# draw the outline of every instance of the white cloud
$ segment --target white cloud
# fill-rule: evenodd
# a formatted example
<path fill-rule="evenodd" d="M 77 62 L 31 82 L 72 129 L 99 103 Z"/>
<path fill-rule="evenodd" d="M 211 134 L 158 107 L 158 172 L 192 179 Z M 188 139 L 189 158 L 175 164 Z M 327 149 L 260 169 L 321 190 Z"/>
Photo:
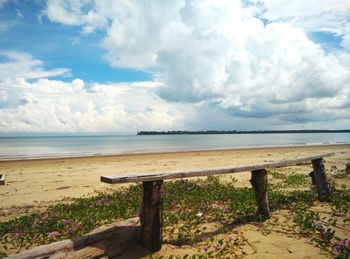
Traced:
<path fill-rule="evenodd" d="M 0 80 L 11 79 L 18 77 L 21 77 L 29 79 L 43 78 L 59 76 L 65 75 L 69 74 L 70 70 L 65 68 L 58 68 L 50 70 L 45 70 L 43 67 L 43 61 L 33 58 L 30 54 L 22 52 L 12 51 L 8 51 L 0 50 L 0 57 L 6 61 L 0 62 Z"/>
<path fill-rule="evenodd" d="M 98 84 L 86 85 L 81 79 L 76 79 L 71 82 L 66 82 L 44 79 L 40 79 L 31 83 L 23 79 L 18 79 L 2 81 L 0 85 L 0 131 L 7 132 L 25 131 L 30 132 L 36 131 L 43 132 L 133 132 L 146 129 L 170 129 L 176 126 L 181 126 L 186 117 L 184 107 L 176 107 L 172 104 L 167 104 L 152 92 L 158 85 L 153 82 L 144 82 L 124 84 Z"/>
<path fill-rule="evenodd" d="M 106 27 L 108 23 L 108 19 L 102 14 L 97 14 L 95 10 L 90 9 L 86 12 L 82 11 L 90 6 L 92 1 L 86 0 L 77 1 L 61 0 L 49 0 L 47 3 L 47 7 L 45 13 L 49 19 L 53 22 L 61 23 L 67 25 L 78 25 L 82 26 L 85 33 L 90 33 L 97 29 Z M 100 4 L 107 5 L 103 7 L 109 8 L 108 7 L 109 4 L 113 4 L 113 2 L 105 1 L 96 1 L 96 7 Z"/>
<path fill-rule="evenodd" d="M 350 51 L 350 44 L 349 40 L 350 36 L 350 1 L 346 0 L 325 0 L 321 3 L 317 0 L 310 0 L 306 1 L 300 0 L 289 1 L 275 0 L 263 0 L 265 12 L 261 16 L 271 21 L 293 19 L 294 23 L 308 31 L 328 32 L 336 35 L 342 38 L 342 45 Z"/>
<path fill-rule="evenodd" d="M 334 33 L 341 37 L 343 46 L 347 47 L 349 43 L 349 9 L 346 1 L 326 0 L 321 4 L 317 1 L 289 1 L 265 0 L 243 6 L 240 1 L 119 1 L 66 1 L 50 0 L 47 4 L 46 14 L 51 21 L 73 26 L 80 26 L 85 34 L 100 29 L 106 33 L 101 45 L 106 51 L 106 58 L 111 65 L 154 72 L 156 80 L 151 83 L 160 86 L 154 88 L 114 87 L 95 84 L 86 85 L 79 81 L 72 83 L 64 83 L 50 80 L 45 83 L 56 87 L 49 87 L 50 94 L 69 93 L 75 96 L 80 93 L 79 105 L 65 99 L 58 101 L 50 100 L 57 105 L 51 106 L 52 116 L 56 113 L 68 114 L 65 125 L 59 118 L 51 124 L 63 130 L 101 129 L 125 129 L 131 125 L 136 129 L 138 124 L 142 129 L 175 128 L 217 127 L 243 128 L 265 127 L 292 128 L 300 125 L 334 128 L 349 125 L 350 99 L 349 89 L 350 75 L 350 59 L 346 49 L 333 52 L 325 52 L 320 45 L 307 38 L 308 31 L 321 31 Z M 48 105 L 42 101 L 31 102 L 27 97 L 23 107 L 31 108 Z M 40 79 L 35 86 L 42 94 L 48 89 Z M 32 58 L 28 58 L 30 67 L 43 67 Z M 89 129 L 88 121 L 96 117 L 97 125 Z M 12 104 L 18 114 L 21 101 Z M 267 25 L 256 16 L 270 20 Z M 142 103 L 142 108 L 135 107 L 134 103 Z M 109 97 L 110 92 L 115 94 L 111 101 Z M 185 108 L 190 110 L 188 115 L 184 112 Z M 325 119 L 333 124 L 324 124 Z M 116 102 L 115 95 L 120 97 Z"/>
<path fill-rule="evenodd" d="M 266 12 L 264 13 L 264 17 L 270 20 L 277 20 L 283 18 L 314 16 L 323 13 L 331 11 L 339 11 L 343 10 L 350 9 L 350 5 L 349 1 L 345 0 L 323 0 L 321 5 L 318 0 L 310 0 L 306 1 L 300 0 L 289 1 L 277 0 L 264 0 L 260 2 L 262 2 L 266 8 Z"/>

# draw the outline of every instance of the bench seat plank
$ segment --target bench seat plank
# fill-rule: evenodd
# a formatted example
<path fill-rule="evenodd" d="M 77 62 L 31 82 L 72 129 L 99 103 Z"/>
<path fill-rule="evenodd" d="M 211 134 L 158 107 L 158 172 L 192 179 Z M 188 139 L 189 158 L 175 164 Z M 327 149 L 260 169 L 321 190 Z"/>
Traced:
<path fill-rule="evenodd" d="M 252 171 L 265 169 L 282 167 L 295 165 L 326 157 L 333 156 L 335 153 L 325 153 L 321 154 L 298 158 L 273 162 L 268 162 L 259 164 L 251 165 L 246 165 L 231 167 L 213 168 L 209 169 L 195 170 L 186 170 L 163 173 L 149 173 L 137 175 L 128 174 L 126 175 L 121 175 L 101 176 L 101 181 L 106 183 L 113 184 L 123 183 L 144 182 L 162 180 L 177 179 L 193 177 L 197 177 L 214 175 L 235 173 L 247 171 Z"/>

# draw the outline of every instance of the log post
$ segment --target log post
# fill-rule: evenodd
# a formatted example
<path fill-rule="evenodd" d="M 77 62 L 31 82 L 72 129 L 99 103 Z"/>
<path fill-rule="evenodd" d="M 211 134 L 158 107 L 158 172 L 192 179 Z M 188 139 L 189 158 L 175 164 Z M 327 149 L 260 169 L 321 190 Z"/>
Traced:
<path fill-rule="evenodd" d="M 350 163 L 347 163 L 345 168 L 345 172 L 346 174 L 350 174 Z"/>
<path fill-rule="evenodd" d="M 309 173 L 309 177 L 311 178 L 312 184 L 312 185 L 316 185 L 315 179 L 315 175 L 313 170 L 312 172 Z"/>
<path fill-rule="evenodd" d="M 267 172 L 264 168 L 259 170 L 255 170 L 251 171 L 251 183 L 253 187 L 255 195 L 255 197 L 257 205 L 257 213 L 261 215 L 265 218 L 269 218 L 270 216 L 269 206 L 267 194 Z"/>
<path fill-rule="evenodd" d="M 162 245 L 162 236 L 163 214 L 163 180 L 158 181 L 142 182 L 143 188 L 143 195 L 140 220 L 141 224 L 141 244 L 152 252 L 159 251 Z"/>
<path fill-rule="evenodd" d="M 329 186 L 327 180 L 325 169 L 323 162 L 323 158 L 319 158 L 319 159 L 312 160 L 313 169 L 314 173 L 316 186 L 318 194 L 318 197 L 320 201 L 329 201 L 330 199 L 330 195 Z"/>

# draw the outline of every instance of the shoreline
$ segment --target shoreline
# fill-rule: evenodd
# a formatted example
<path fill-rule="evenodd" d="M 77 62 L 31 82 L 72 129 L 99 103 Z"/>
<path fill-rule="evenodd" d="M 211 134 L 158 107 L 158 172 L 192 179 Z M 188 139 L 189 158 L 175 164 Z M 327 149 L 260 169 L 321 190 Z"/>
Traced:
<path fill-rule="evenodd" d="M 113 153 L 107 153 L 83 154 L 71 155 L 53 156 L 55 155 L 49 156 L 47 155 L 31 157 L 26 157 L 0 158 L 0 162 L 23 161 L 37 161 L 44 160 L 67 159 L 92 158 L 97 157 L 106 157 L 123 156 L 142 155 L 165 154 L 173 154 L 189 152 L 200 152 L 223 151 L 248 150 L 263 149 L 271 149 L 275 148 L 278 149 L 282 148 L 315 147 L 319 147 L 346 146 L 350 147 L 350 143 L 346 142 L 337 142 L 335 143 L 304 143 L 292 144 L 272 145 L 250 146 L 241 146 L 224 148 L 190 149 L 151 150 L 149 151 L 129 151 Z"/>

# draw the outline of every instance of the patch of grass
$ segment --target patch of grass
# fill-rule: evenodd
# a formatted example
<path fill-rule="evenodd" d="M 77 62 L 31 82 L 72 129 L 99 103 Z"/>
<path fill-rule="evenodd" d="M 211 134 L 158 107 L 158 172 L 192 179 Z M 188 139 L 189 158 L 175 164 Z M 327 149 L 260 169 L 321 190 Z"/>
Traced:
<path fill-rule="evenodd" d="M 99 193 L 96 197 L 76 199 L 71 204 L 61 204 L 49 207 L 46 212 L 39 214 L 35 213 L 17 218 L 9 221 L 0 223 L 0 237 L 5 249 L 9 247 L 21 249 L 23 247 L 28 247 L 48 243 L 54 241 L 73 237 L 85 234 L 97 227 L 107 223 L 111 223 L 118 219 L 126 219 L 137 215 L 139 207 L 142 190 L 140 185 L 136 185 L 112 194 Z"/>
<path fill-rule="evenodd" d="M 282 173 L 275 170 L 271 170 L 270 172 L 269 170 L 269 175 L 271 175 L 274 179 L 278 179 L 281 180 L 282 185 L 279 187 L 285 187 L 290 186 L 294 187 L 299 185 L 303 185 L 309 182 L 308 175 L 292 172 L 290 172 Z"/>

